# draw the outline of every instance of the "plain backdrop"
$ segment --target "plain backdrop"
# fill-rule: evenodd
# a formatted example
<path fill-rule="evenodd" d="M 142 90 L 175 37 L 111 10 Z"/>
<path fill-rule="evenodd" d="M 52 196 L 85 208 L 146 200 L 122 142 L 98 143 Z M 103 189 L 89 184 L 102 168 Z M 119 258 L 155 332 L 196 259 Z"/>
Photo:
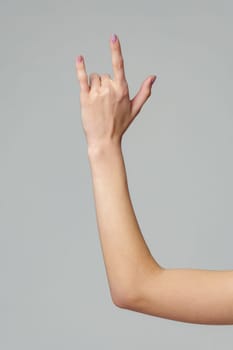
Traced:
<path fill-rule="evenodd" d="M 232 38 L 233 26 L 233 6 L 231 1 L 197 0 L 116 1 L 38 0 L 0 1 L 0 349 L 9 350 L 140 349 L 194 349 L 224 350 L 233 348 L 233 326 L 199 325 L 164 319 L 117 308 L 111 301 L 97 229 L 86 142 L 81 123 L 78 82 L 75 67 L 75 57 L 80 54 L 85 56 L 87 72 L 112 73 L 109 39 L 113 32 L 120 37 L 125 63 L 125 69 L 131 97 L 135 95 L 144 79 L 153 73 L 158 76 L 150 98 L 123 137 L 123 149 L 131 197 L 143 235 L 155 259 L 165 268 L 194 268 L 221 270 L 233 269 L 233 183 L 233 116 L 232 112 L 233 50 Z"/>

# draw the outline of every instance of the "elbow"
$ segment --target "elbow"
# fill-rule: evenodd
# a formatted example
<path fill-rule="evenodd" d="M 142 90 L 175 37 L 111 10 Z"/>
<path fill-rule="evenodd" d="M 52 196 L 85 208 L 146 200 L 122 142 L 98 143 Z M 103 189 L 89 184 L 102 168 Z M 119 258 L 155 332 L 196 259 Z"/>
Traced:
<path fill-rule="evenodd" d="M 126 289 L 119 291 L 115 291 L 115 292 L 111 294 L 113 304 L 119 308 L 124 309 L 133 309 L 136 304 L 140 298 L 139 295 L 139 294 L 136 288 L 132 288 L 134 289 Z"/>
<path fill-rule="evenodd" d="M 130 305 L 132 305 L 132 301 L 131 301 L 128 299 L 121 297 L 114 297 L 113 299 L 112 297 L 113 304 L 117 307 L 123 309 L 129 308 Z"/>
<path fill-rule="evenodd" d="M 113 304 L 117 307 L 123 309 L 134 309 L 134 306 L 136 302 L 135 299 L 126 298 L 124 297 L 125 298 L 120 297 L 122 298 L 117 298 L 113 299 Z"/>
<path fill-rule="evenodd" d="M 140 309 L 144 305 L 147 298 L 148 292 L 151 288 L 151 280 L 157 279 L 157 276 L 160 275 L 161 271 L 163 271 L 166 269 L 161 266 L 156 265 L 156 268 L 153 267 L 151 270 L 144 275 L 143 279 L 138 280 L 130 285 L 129 284 L 124 288 L 113 288 L 113 292 L 111 294 L 114 305 L 118 307 L 123 309 L 127 309 L 136 311 Z"/>

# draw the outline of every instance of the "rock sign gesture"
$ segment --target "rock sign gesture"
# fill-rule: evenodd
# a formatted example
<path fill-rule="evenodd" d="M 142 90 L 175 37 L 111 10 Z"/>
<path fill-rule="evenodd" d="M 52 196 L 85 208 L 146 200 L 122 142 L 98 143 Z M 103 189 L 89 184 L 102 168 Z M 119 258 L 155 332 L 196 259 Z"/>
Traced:
<path fill-rule="evenodd" d="M 89 84 L 83 55 L 78 56 L 76 62 L 77 75 L 80 85 L 80 97 L 82 120 L 84 130 L 88 145 L 88 147 L 97 147 L 101 144 L 108 142 L 112 142 L 121 143 L 122 136 L 128 127 L 140 111 L 142 107 L 151 94 L 151 87 L 157 76 L 154 75 L 147 77 L 142 84 L 138 92 L 132 100 L 130 101 L 127 81 L 125 75 L 123 58 L 119 39 L 114 33 L 110 40 L 111 55 L 114 78 L 112 80 L 109 74 L 98 75 L 97 73 L 90 74 Z"/>
<path fill-rule="evenodd" d="M 121 143 L 122 136 L 151 94 L 151 86 L 156 77 L 151 75 L 143 82 L 138 92 L 132 100 L 130 100 L 127 82 L 125 77 L 123 59 L 119 40 L 114 34 L 110 42 L 114 77 L 112 80 L 109 75 L 91 74 L 89 85 L 83 57 L 79 56 L 77 60 L 77 73 L 81 89 L 80 97 L 81 101 L 82 121 L 88 144 L 88 157 L 90 162 L 99 234 L 111 294 L 114 304 L 122 308 L 169 319 L 198 324 L 233 324 L 233 270 L 222 271 L 197 269 L 167 268 L 159 264 L 152 255 L 145 241 L 136 217 L 129 191 Z"/>

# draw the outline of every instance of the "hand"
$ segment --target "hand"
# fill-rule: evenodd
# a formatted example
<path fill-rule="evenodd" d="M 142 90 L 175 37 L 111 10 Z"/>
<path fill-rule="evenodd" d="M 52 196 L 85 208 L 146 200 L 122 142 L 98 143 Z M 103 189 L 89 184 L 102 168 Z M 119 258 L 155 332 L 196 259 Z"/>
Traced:
<path fill-rule="evenodd" d="M 151 88 L 156 76 L 149 76 L 142 84 L 138 92 L 132 100 L 129 99 L 129 92 L 124 70 L 124 63 L 119 38 L 115 35 L 111 36 L 110 44 L 114 77 L 113 79 L 107 74 L 99 75 L 93 72 L 90 76 L 90 82 L 88 85 L 88 77 L 86 72 L 84 58 L 78 55 L 76 63 L 77 75 L 80 85 L 80 98 L 82 119 L 83 127 L 87 141 L 88 146 L 98 146 L 107 142 L 112 141 L 116 142 L 120 144 L 123 134 L 140 111 L 142 107 L 151 94 Z"/>

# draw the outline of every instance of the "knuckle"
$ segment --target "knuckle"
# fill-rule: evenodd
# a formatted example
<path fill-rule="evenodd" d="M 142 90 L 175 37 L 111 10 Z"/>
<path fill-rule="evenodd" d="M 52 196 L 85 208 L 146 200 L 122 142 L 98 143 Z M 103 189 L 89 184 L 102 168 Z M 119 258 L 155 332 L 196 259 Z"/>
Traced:
<path fill-rule="evenodd" d="M 88 102 L 87 106 L 89 107 L 93 106 L 93 105 L 99 98 L 99 91 L 98 91 L 94 89 L 94 90 L 91 91 Z"/>
<path fill-rule="evenodd" d="M 113 63 L 114 68 L 118 69 L 122 69 L 124 66 L 124 60 L 122 57 L 120 58 Z"/>
<path fill-rule="evenodd" d="M 84 73 L 82 72 L 78 72 L 77 76 L 79 81 L 81 82 L 85 81 L 86 77 Z"/>
<path fill-rule="evenodd" d="M 125 99 L 127 96 L 128 95 L 124 92 L 122 91 L 124 90 L 119 90 L 117 94 L 116 99 L 119 103 L 120 102 L 124 100 L 125 100 Z"/>
<path fill-rule="evenodd" d="M 110 79 L 110 75 L 108 74 L 102 74 L 101 77 L 103 79 Z"/>
<path fill-rule="evenodd" d="M 151 95 L 151 89 L 149 88 L 147 88 L 147 97 L 150 97 Z"/>
<path fill-rule="evenodd" d="M 101 91 L 101 95 L 103 96 L 108 95 L 110 94 L 111 90 L 110 86 L 106 85 L 107 86 L 102 87 Z"/>
<path fill-rule="evenodd" d="M 94 78 L 98 77 L 98 74 L 96 72 L 92 72 L 89 76 L 91 77 L 89 78 Z"/>
<path fill-rule="evenodd" d="M 127 82 L 124 82 L 122 85 L 122 89 L 121 89 L 123 97 L 124 96 L 128 96 L 128 86 Z"/>
<path fill-rule="evenodd" d="M 126 98 L 127 96 L 128 98 L 128 86 L 127 82 L 122 82 L 124 83 L 120 84 L 119 88 L 117 90 L 117 94 L 118 100 L 122 100 Z"/>

